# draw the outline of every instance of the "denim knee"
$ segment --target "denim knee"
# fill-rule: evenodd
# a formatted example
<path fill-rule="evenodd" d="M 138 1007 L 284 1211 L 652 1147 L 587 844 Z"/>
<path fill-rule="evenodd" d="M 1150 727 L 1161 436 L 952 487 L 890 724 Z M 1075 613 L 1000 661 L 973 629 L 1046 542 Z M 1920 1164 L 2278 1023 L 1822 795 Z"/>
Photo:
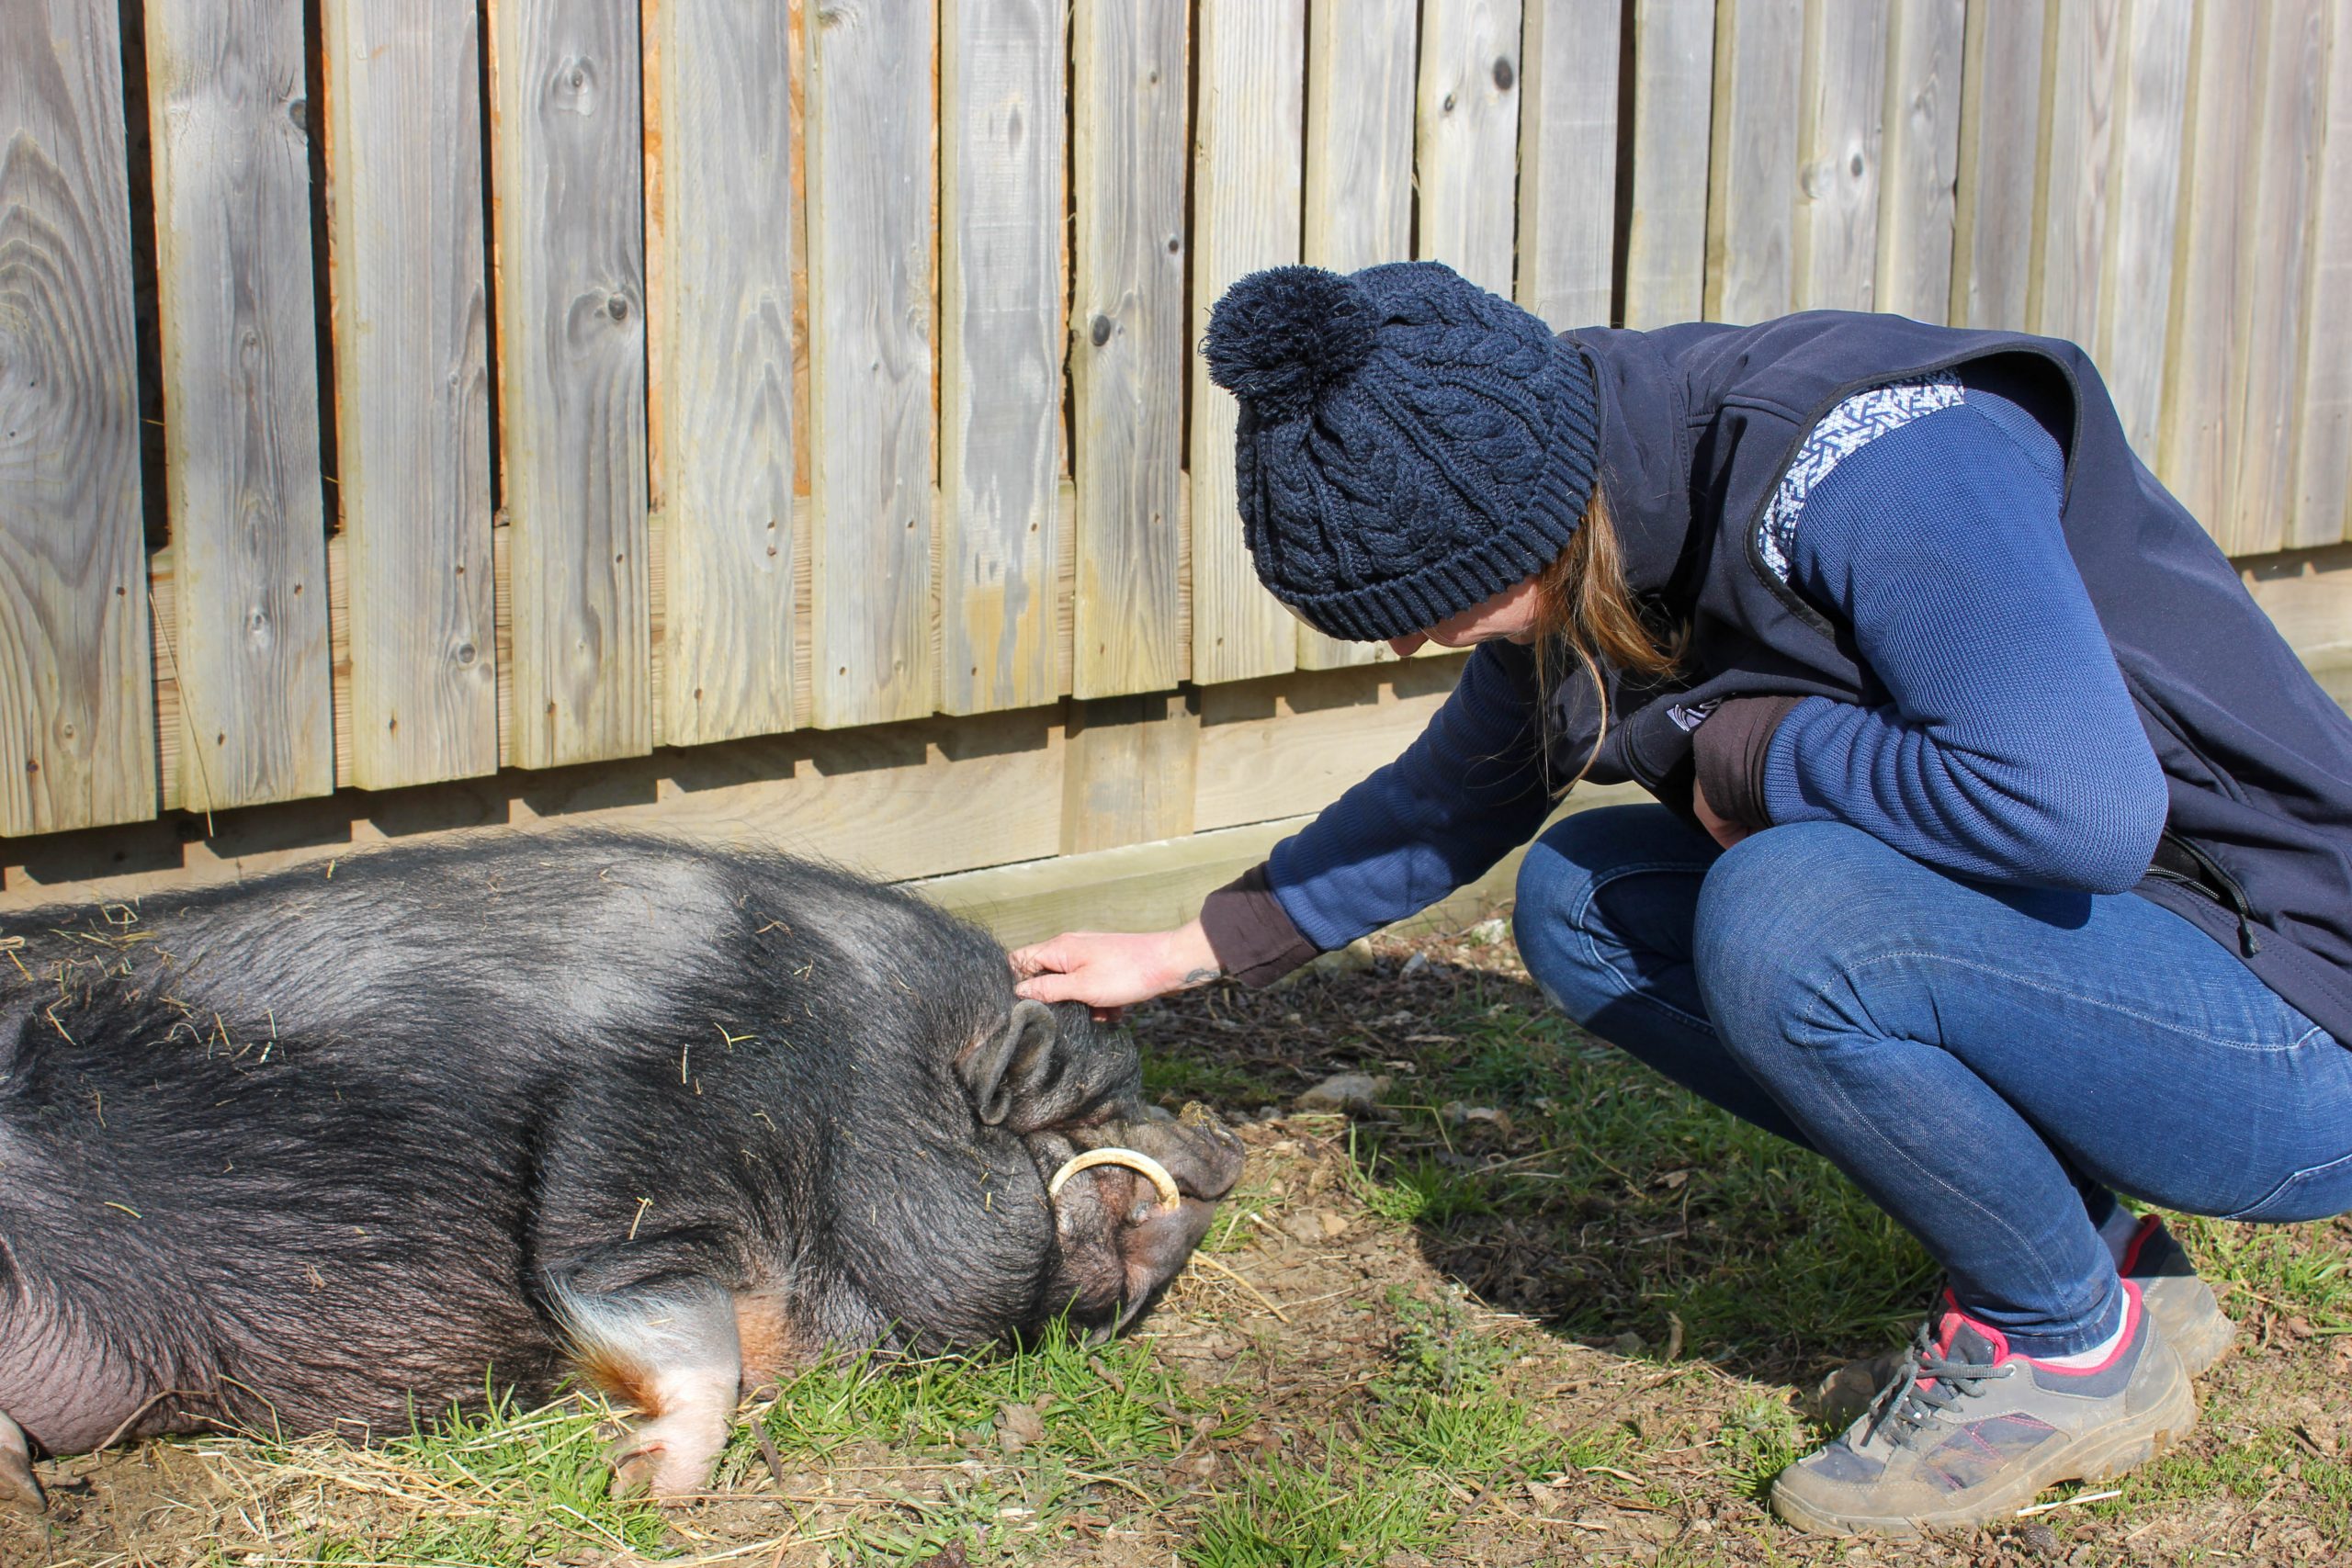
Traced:
<path fill-rule="evenodd" d="M 1697 870 L 1714 855 L 1714 848 L 1664 808 L 1654 805 L 1600 807 L 1566 818 L 1530 846 L 1517 878 L 1514 933 L 1523 962 L 1546 994 L 1575 1021 L 1589 1026 L 1602 1009 L 1623 1001 L 1640 983 L 1619 967 L 1613 955 L 1620 940 L 1596 899 L 1600 888 L 1622 877 L 1654 869 Z"/>

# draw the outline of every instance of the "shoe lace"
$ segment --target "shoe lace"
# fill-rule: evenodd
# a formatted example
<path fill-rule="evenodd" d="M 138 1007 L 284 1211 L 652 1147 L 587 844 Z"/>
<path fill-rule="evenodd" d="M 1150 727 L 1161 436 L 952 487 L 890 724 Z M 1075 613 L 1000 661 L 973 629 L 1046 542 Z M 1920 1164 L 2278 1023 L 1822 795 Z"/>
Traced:
<path fill-rule="evenodd" d="M 1897 1447 L 1907 1447 L 1939 1424 L 1942 1414 L 1964 1399 L 1981 1397 L 1985 1383 L 2008 1377 L 2016 1370 L 2013 1362 L 1993 1365 L 1947 1359 L 1935 1349 L 1932 1320 L 1921 1325 L 1896 1375 L 1872 1398 L 1865 1441 L 1883 1429 Z"/>

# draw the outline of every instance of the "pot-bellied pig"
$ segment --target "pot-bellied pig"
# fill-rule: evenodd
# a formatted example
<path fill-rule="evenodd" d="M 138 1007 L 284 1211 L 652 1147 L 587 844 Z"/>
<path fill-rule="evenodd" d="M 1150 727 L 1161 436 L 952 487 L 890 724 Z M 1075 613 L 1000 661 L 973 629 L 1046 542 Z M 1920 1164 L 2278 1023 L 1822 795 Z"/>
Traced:
<path fill-rule="evenodd" d="M 830 1345 L 956 1348 L 1012 1341 L 1056 1318 L 1115 1331 L 1156 1298 L 1190 1254 L 1241 1166 L 1239 1144 L 1204 1111 L 1175 1118 L 1143 1102 L 1134 1046 L 1079 1009 L 1015 1000 L 1004 952 L 984 932 L 917 898 L 820 865 L 605 833 L 405 847 L 128 906 L 38 911 L 0 921 L 17 939 L 0 967 L 0 1495 L 40 1506 L 32 1459 L 156 1433 L 238 1427 L 386 1436 L 495 1385 L 536 1395 L 577 1374 L 641 1414 L 616 1448 L 616 1483 L 664 1495 L 705 1486 L 741 1393 Z"/>

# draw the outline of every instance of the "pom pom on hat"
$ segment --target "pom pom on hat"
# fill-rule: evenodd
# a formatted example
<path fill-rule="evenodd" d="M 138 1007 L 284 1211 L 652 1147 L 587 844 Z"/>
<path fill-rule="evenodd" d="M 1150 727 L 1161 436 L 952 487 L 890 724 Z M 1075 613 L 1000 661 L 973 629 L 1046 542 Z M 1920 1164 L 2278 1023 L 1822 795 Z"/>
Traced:
<path fill-rule="evenodd" d="M 1376 345 L 1377 310 L 1374 300 L 1354 280 L 1315 266 L 1287 265 L 1250 274 L 1233 284 L 1214 308 L 1204 344 L 1211 379 L 1246 402 L 1262 422 L 1275 423 L 1305 414 L 1323 390 L 1344 381 L 1369 359 Z"/>

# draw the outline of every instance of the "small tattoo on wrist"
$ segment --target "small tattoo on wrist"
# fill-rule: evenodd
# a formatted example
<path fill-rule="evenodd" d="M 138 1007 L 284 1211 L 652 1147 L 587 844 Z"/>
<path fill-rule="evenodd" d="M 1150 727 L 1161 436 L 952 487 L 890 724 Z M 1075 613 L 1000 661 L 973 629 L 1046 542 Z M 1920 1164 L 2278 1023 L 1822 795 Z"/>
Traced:
<path fill-rule="evenodd" d="M 1196 967 L 1186 974 L 1179 983 L 1180 988 L 1191 988 L 1206 985 L 1220 977 L 1221 970 L 1215 966 Z"/>

